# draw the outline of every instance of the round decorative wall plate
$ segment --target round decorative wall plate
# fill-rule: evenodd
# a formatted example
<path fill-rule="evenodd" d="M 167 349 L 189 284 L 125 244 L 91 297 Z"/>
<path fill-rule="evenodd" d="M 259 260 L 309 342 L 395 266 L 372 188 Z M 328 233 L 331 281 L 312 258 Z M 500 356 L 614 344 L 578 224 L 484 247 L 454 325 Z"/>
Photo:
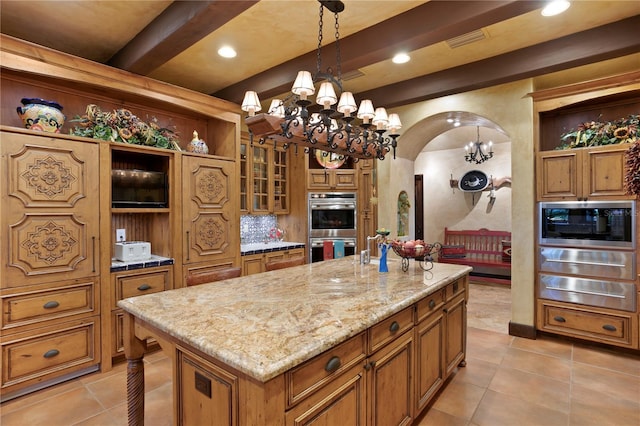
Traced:
<path fill-rule="evenodd" d="M 340 167 L 346 162 L 346 157 L 339 154 L 327 152 L 326 151 L 316 150 L 315 155 L 317 162 L 322 166 L 327 169 L 335 169 Z"/>

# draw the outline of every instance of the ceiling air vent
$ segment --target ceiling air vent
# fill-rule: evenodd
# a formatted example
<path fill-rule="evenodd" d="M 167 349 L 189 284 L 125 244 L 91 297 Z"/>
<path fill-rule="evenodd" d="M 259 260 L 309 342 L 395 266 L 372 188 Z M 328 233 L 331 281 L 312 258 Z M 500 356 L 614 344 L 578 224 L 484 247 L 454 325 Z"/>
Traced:
<path fill-rule="evenodd" d="M 364 73 L 359 70 L 360 69 L 356 69 L 345 73 L 342 73 L 341 77 L 343 81 L 347 81 L 350 80 L 364 76 Z"/>
<path fill-rule="evenodd" d="M 479 29 L 474 31 L 446 40 L 446 42 L 449 46 L 449 47 L 453 49 L 468 44 L 476 42 L 482 40 L 487 39 L 482 29 Z"/>

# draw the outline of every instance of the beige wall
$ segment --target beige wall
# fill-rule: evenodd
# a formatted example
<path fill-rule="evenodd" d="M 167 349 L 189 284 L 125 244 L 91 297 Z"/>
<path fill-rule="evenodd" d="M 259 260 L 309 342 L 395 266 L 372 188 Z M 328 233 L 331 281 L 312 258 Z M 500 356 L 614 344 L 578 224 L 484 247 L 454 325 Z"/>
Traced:
<path fill-rule="evenodd" d="M 532 91 L 532 80 L 524 80 L 489 88 L 450 96 L 406 106 L 393 111 L 401 115 L 403 123 L 403 135 L 419 132 L 421 122 L 436 114 L 449 111 L 466 111 L 485 117 L 498 125 L 507 133 L 511 140 L 511 169 L 518 172 L 512 172 L 510 219 L 512 223 L 512 323 L 534 326 L 534 261 L 533 248 L 534 226 L 533 220 L 534 204 L 533 104 L 530 98 L 525 96 Z M 379 226 L 393 222 L 392 233 L 396 229 L 395 220 L 395 201 L 400 190 L 405 189 L 413 200 L 413 180 L 416 159 L 393 159 L 389 158 L 378 163 L 379 195 L 380 201 L 378 205 L 379 219 Z M 425 214 L 438 214 L 438 210 L 444 207 L 435 205 L 425 205 Z M 420 143 L 420 138 L 413 136 L 405 138 L 413 143 Z M 496 204 L 507 190 L 498 190 Z M 469 211 L 468 200 L 464 198 L 462 206 Z M 443 177 L 448 181 L 450 172 Z M 410 236 L 415 231 L 411 227 Z M 509 220 L 508 211 L 505 217 Z M 399 144 L 403 143 L 401 136 Z"/>

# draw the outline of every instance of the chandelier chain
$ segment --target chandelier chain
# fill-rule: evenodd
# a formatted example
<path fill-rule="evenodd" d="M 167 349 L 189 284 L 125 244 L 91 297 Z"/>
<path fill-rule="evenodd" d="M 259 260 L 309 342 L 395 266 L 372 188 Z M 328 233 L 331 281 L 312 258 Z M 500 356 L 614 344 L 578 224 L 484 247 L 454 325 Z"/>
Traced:
<path fill-rule="evenodd" d="M 320 3 L 319 19 L 318 26 L 318 36 L 317 59 L 317 74 L 320 74 L 321 70 L 321 52 L 323 36 L 323 12 L 324 6 Z"/>
<path fill-rule="evenodd" d="M 341 72 L 341 57 L 340 42 L 339 25 L 339 21 L 338 14 L 336 11 L 335 16 L 335 28 L 336 50 L 336 58 L 337 76 L 338 82 L 342 83 Z"/>

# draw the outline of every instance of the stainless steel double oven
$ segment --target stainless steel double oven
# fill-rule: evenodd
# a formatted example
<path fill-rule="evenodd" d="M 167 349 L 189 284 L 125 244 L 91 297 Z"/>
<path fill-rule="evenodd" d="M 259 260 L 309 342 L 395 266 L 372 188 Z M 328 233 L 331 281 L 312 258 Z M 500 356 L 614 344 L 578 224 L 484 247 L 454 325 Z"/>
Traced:
<path fill-rule="evenodd" d="M 636 309 L 636 290 L 635 285 L 636 273 L 636 210 L 635 201 L 597 201 L 579 202 L 556 202 L 540 203 L 538 211 L 539 225 L 539 258 L 538 296 L 542 298 L 608 308 L 632 311 Z"/>
<path fill-rule="evenodd" d="M 353 192 L 322 192 L 322 193 L 308 193 L 309 262 L 316 262 L 325 260 L 325 241 L 344 241 L 344 256 L 356 254 L 357 228 L 357 195 Z"/>

